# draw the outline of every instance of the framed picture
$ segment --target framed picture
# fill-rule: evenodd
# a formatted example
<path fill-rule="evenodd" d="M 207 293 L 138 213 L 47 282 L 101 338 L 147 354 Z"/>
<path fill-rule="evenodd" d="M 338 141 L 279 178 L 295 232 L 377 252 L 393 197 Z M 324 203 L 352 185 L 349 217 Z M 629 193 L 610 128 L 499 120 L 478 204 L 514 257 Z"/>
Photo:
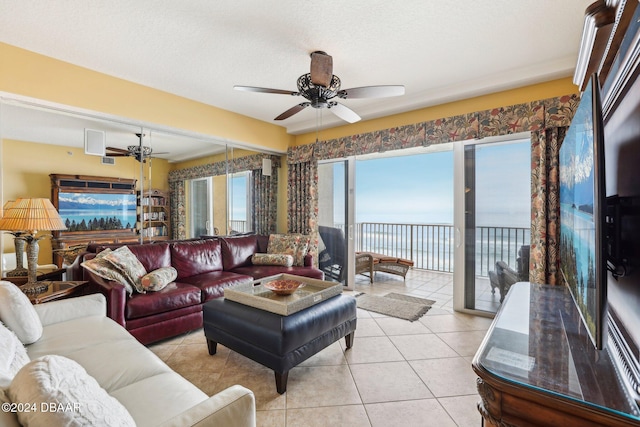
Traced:
<path fill-rule="evenodd" d="M 136 194 L 111 194 L 84 192 L 59 192 L 58 197 L 58 210 L 67 227 L 67 231 L 73 232 L 113 230 L 134 229 L 136 224 Z"/>

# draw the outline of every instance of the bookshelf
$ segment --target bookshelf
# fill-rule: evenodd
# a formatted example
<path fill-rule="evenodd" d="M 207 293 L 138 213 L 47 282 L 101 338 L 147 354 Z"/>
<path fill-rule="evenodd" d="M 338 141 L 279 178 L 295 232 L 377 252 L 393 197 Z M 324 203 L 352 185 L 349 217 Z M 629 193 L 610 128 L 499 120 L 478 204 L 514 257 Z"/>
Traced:
<path fill-rule="evenodd" d="M 168 240 L 170 235 L 170 223 L 169 200 L 168 193 L 158 189 L 150 189 L 144 191 L 141 196 L 138 191 L 138 209 L 137 228 L 139 233 L 145 241 Z"/>

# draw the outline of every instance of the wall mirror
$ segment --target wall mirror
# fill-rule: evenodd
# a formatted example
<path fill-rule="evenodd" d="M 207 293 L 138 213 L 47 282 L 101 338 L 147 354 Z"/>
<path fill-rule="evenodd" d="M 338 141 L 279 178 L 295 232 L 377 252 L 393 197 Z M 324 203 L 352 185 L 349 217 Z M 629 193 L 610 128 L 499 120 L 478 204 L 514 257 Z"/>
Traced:
<path fill-rule="evenodd" d="M 21 197 L 40 197 L 51 198 L 50 174 L 114 177 L 135 180 L 138 192 L 156 189 L 172 194 L 171 173 L 184 168 L 206 170 L 213 164 L 216 169 L 215 173 L 200 173 L 196 176 L 181 180 L 183 189 L 176 200 L 171 200 L 171 238 L 183 238 L 214 234 L 228 234 L 251 231 L 252 211 L 250 207 L 250 168 L 237 167 L 234 161 L 243 156 L 258 157 L 269 154 L 235 147 L 214 137 L 156 125 L 31 99 L 19 99 L 10 94 L 0 94 L 0 164 L 2 171 L 0 178 L 1 203 Z M 40 263 L 49 263 L 53 260 L 51 239 L 41 241 Z M 13 236 L 2 233 L 2 253 L 14 251 Z M 90 153 L 85 152 L 87 129 L 91 130 Z M 198 204 L 192 206 L 189 199 L 198 200 Z M 105 148 L 103 157 L 100 144 Z M 176 220 L 178 228 L 172 229 Z"/>

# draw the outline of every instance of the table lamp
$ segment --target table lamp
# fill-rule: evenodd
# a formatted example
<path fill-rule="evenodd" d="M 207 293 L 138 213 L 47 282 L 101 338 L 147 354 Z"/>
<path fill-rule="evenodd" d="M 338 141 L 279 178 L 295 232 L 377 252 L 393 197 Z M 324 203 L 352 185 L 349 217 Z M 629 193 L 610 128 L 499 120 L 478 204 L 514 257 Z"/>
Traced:
<path fill-rule="evenodd" d="M 27 242 L 27 255 L 28 279 L 26 284 L 22 289 L 37 288 L 37 270 L 38 254 L 39 250 L 38 241 L 47 236 L 36 237 L 37 231 L 65 230 L 66 226 L 56 209 L 52 204 L 49 199 L 41 198 L 18 198 L 14 203 L 9 205 L 0 219 L 0 230 L 15 232 L 21 231 L 26 233 L 16 239 L 22 239 Z"/>
<path fill-rule="evenodd" d="M 14 236 L 14 241 L 16 261 L 16 267 L 12 270 L 4 272 L 7 277 L 14 277 L 27 276 L 28 272 L 26 268 L 24 268 L 23 263 L 23 256 L 26 240 L 19 238 L 26 233 L 23 231 L 14 231 L 9 233 Z M 3 207 L 3 212 L 7 212 L 8 208 L 16 202 L 12 200 L 6 203 Z"/>

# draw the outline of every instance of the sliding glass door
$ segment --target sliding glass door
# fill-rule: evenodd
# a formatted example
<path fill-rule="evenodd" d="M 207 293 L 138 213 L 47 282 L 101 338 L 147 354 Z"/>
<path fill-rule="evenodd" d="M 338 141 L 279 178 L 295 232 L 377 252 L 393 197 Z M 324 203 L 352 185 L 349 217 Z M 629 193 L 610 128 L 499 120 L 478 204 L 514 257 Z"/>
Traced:
<path fill-rule="evenodd" d="M 204 235 L 209 235 L 218 234 L 219 230 L 213 229 L 213 180 L 211 176 L 206 178 L 188 180 L 185 184 L 186 189 L 187 209 L 187 217 L 188 221 L 187 228 L 188 231 L 187 238 L 198 237 Z"/>
<path fill-rule="evenodd" d="M 326 279 L 340 282 L 351 288 L 354 282 L 354 220 L 353 209 L 354 203 L 353 178 L 354 158 L 327 162 L 320 162 L 318 166 L 318 184 L 319 210 L 318 214 L 319 242 L 319 266 L 325 273 Z"/>
<path fill-rule="evenodd" d="M 456 146 L 457 166 L 456 231 L 457 237 L 456 270 L 454 280 L 456 284 L 456 308 L 495 313 L 512 284 L 518 281 L 528 281 L 529 249 L 530 240 L 531 206 L 530 138 L 528 134 L 515 138 L 494 142 L 477 142 L 460 143 Z"/>

